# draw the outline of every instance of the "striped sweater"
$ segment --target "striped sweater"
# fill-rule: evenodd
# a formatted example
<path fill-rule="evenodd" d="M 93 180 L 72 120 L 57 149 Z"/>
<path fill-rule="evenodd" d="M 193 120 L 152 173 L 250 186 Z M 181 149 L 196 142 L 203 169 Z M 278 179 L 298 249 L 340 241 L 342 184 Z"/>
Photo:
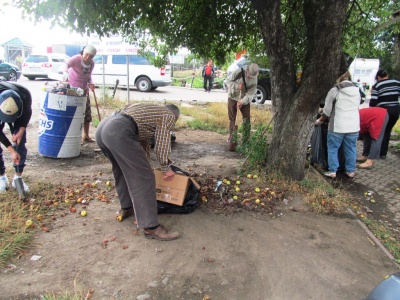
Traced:
<path fill-rule="evenodd" d="M 372 93 L 369 106 L 372 107 L 378 106 L 379 107 L 397 106 L 400 105 L 399 101 L 400 91 L 400 82 L 396 80 L 392 79 L 385 79 L 377 82 L 372 88 Z"/>

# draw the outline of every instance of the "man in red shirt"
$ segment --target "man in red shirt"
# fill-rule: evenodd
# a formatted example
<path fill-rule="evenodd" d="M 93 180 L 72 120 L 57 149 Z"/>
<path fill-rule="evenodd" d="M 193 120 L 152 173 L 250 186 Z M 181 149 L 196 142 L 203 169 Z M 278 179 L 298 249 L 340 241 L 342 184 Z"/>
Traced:
<path fill-rule="evenodd" d="M 215 72 L 215 70 L 212 63 L 212 60 L 210 59 L 207 64 L 203 67 L 202 74 L 202 75 L 204 82 L 204 88 L 205 92 L 210 92 L 210 91 L 212 88 L 213 83 L 213 79 Z M 207 86 L 207 81 L 208 83 L 208 89 Z"/>
<path fill-rule="evenodd" d="M 386 109 L 378 107 L 370 107 L 359 110 L 360 118 L 360 134 L 363 138 L 363 149 L 362 156 L 357 158 L 357 162 L 364 162 L 357 166 L 363 169 L 368 169 L 372 168 L 375 159 L 379 158 L 381 145 L 385 133 L 385 129 L 389 119 L 389 117 Z"/>

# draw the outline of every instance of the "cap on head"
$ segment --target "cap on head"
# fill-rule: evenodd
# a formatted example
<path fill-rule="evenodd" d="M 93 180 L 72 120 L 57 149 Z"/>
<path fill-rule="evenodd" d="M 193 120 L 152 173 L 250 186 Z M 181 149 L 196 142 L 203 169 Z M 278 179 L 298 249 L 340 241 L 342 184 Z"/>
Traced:
<path fill-rule="evenodd" d="M 259 72 L 259 66 L 257 64 L 253 63 L 251 63 L 248 68 L 249 75 L 254 76 L 258 76 Z"/>
<path fill-rule="evenodd" d="M 97 52 L 96 48 L 93 45 L 89 44 L 86 47 L 85 45 L 85 49 L 84 47 L 83 53 L 87 53 L 92 55 L 95 56 Z"/>
<path fill-rule="evenodd" d="M 0 95 L 0 121 L 2 121 L 6 123 L 13 123 L 18 117 L 22 108 L 22 101 L 20 97 L 15 91 L 11 90 L 4 90 Z"/>

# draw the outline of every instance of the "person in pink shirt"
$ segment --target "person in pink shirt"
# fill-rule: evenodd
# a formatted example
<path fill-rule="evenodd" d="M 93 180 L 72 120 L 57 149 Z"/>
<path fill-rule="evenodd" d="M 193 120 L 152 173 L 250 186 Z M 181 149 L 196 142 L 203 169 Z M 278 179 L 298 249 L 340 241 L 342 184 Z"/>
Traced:
<path fill-rule="evenodd" d="M 379 158 L 381 148 L 381 144 L 384 137 L 386 125 L 387 125 L 389 118 L 386 108 L 376 107 L 370 107 L 368 108 L 364 108 L 359 110 L 360 118 L 360 134 L 363 139 L 363 149 L 362 156 L 357 158 L 357 162 L 363 162 L 357 166 L 358 168 L 369 169 L 373 167 L 374 161 Z"/>
<path fill-rule="evenodd" d="M 86 105 L 83 129 L 83 134 L 82 138 L 83 142 L 95 142 L 89 135 L 90 122 L 92 122 L 91 108 L 90 104 L 89 89 L 93 91 L 95 87 L 92 81 L 91 75 L 95 64 L 93 59 L 96 54 L 97 50 L 94 46 L 89 44 L 78 54 L 70 58 L 66 63 L 64 68 L 63 79 L 64 81 L 68 81 L 71 87 L 80 88 L 84 90 L 87 97 L 87 101 Z"/>

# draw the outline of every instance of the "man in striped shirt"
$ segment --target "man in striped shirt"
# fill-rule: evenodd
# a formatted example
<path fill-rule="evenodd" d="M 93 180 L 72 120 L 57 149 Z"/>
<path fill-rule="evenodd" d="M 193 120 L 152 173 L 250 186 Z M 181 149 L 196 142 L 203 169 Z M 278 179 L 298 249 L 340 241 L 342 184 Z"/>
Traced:
<path fill-rule="evenodd" d="M 381 107 L 386 109 L 388 114 L 389 118 L 385 131 L 381 146 L 380 155 L 380 159 L 385 159 L 388 151 L 389 142 L 392 129 L 396 123 L 399 118 L 400 112 L 400 105 L 399 101 L 400 93 L 400 82 L 394 79 L 390 79 L 388 74 L 385 70 L 381 69 L 377 72 L 375 79 L 378 81 L 372 88 L 372 92 L 369 107 Z"/>
<path fill-rule="evenodd" d="M 170 134 L 180 114 L 179 108 L 171 103 L 165 106 L 146 103 L 134 103 L 126 106 L 101 122 L 96 131 L 96 140 L 103 153 L 111 162 L 115 181 L 115 185 L 121 205 L 121 217 L 125 218 L 135 214 L 138 228 L 144 228 L 144 237 L 162 240 L 173 240 L 179 237 L 179 232 L 168 232 L 159 222 L 157 212 L 155 176 L 149 161 L 150 157 L 150 139 L 155 135 L 155 151 L 164 175 L 164 180 L 172 180 L 175 174 L 170 167 L 172 160 L 170 156 L 171 148 L 171 141 Z"/>

